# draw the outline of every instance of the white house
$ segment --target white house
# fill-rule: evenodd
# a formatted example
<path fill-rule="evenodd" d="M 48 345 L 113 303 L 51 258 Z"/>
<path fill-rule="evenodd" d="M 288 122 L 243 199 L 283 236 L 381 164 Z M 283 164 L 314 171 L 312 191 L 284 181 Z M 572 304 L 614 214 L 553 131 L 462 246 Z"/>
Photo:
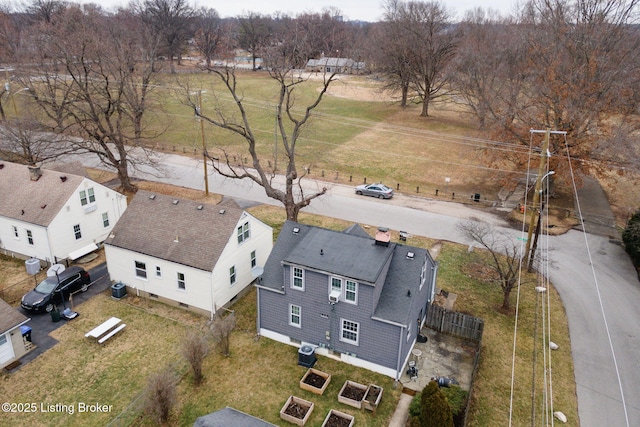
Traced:
<path fill-rule="evenodd" d="M 25 325 L 30 319 L 9 305 L 4 300 L 0 299 L 0 369 L 5 367 L 16 361 L 25 354 L 27 353 L 27 344 L 29 344 L 21 332 L 21 326 Z"/>
<path fill-rule="evenodd" d="M 77 258 L 97 248 L 107 237 L 128 205 L 125 196 L 86 177 L 52 170 L 0 161 L 0 253 L 25 258 L 36 258 L 51 264 L 64 260 Z"/>
<path fill-rule="evenodd" d="M 105 243 L 105 252 L 110 280 L 126 284 L 129 293 L 156 299 L 213 317 L 217 310 L 226 305 L 255 280 L 260 273 L 271 251 L 273 243 L 273 229 L 241 209 L 234 202 L 211 205 L 139 190 L 125 213 Z"/>

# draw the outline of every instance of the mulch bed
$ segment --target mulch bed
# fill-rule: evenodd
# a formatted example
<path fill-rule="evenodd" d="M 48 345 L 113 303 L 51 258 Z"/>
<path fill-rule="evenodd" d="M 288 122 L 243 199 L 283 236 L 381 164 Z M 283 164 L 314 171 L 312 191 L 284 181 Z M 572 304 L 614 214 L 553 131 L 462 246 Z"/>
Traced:
<path fill-rule="evenodd" d="M 304 419 L 305 416 L 309 409 L 309 408 L 310 407 L 301 405 L 295 402 L 291 402 L 285 410 L 284 413 L 299 419 Z"/>
<path fill-rule="evenodd" d="M 350 420 L 339 416 L 338 414 L 332 413 L 327 420 L 326 424 L 324 425 L 327 427 L 348 427 L 350 424 Z"/>
<path fill-rule="evenodd" d="M 326 380 L 325 378 L 313 372 L 310 372 L 305 378 L 304 383 L 305 383 L 313 387 L 320 389 L 322 388 Z"/>
<path fill-rule="evenodd" d="M 363 398 L 366 391 L 367 390 L 363 389 L 349 385 L 347 385 L 344 389 L 341 395 L 341 396 L 357 401 L 361 401 Z"/>

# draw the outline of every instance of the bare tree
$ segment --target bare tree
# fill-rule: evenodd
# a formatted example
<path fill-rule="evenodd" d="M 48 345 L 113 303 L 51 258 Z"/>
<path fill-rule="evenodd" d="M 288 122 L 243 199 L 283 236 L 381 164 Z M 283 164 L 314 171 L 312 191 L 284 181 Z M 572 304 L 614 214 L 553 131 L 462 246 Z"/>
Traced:
<path fill-rule="evenodd" d="M 250 12 L 237 18 L 238 27 L 237 40 L 238 46 L 251 54 L 252 58 L 252 69 L 256 71 L 256 62 L 257 58 L 264 54 L 271 41 L 273 34 L 272 22 L 271 17 L 253 12 Z"/>
<path fill-rule="evenodd" d="M 230 337 L 233 330 L 235 329 L 236 323 L 235 313 L 231 312 L 224 317 L 220 309 L 216 314 L 211 324 L 211 330 L 212 336 L 217 348 L 218 352 L 225 356 L 230 356 Z"/>
<path fill-rule="evenodd" d="M 162 46 L 170 62 L 171 72 L 174 73 L 175 69 L 174 58 L 180 64 L 182 53 L 190 36 L 190 31 L 195 12 L 189 5 L 187 0 L 146 0 L 140 5 L 136 6 L 144 21 L 148 25 L 153 28 L 154 32 L 162 42 Z"/>
<path fill-rule="evenodd" d="M 6 158 L 19 163 L 33 165 L 49 160 L 58 158 L 74 152 L 74 148 L 65 142 L 65 138 L 63 136 L 50 132 L 37 121 L 21 113 L 21 118 L 6 121 L 0 128 L 0 150 Z"/>
<path fill-rule="evenodd" d="M 410 1 L 405 3 L 398 0 L 388 0 L 385 17 L 388 23 L 385 27 L 390 33 L 388 37 L 396 38 L 392 45 L 399 42 L 403 45 L 393 49 L 389 49 L 391 55 L 388 64 L 396 69 L 390 74 L 399 77 L 400 86 L 404 89 L 408 78 L 409 87 L 422 106 L 421 116 L 425 117 L 429 116 L 429 108 L 430 102 L 445 95 L 447 84 L 450 76 L 446 71 L 456 52 L 459 38 L 458 32 L 451 22 L 450 13 L 443 4 L 434 1 L 428 2 Z"/>
<path fill-rule="evenodd" d="M 206 122 L 242 139 L 245 143 L 246 152 L 251 158 L 250 168 L 242 162 L 234 162 L 234 155 L 223 148 L 218 148 L 219 152 L 209 152 L 205 153 L 210 160 L 215 171 L 224 177 L 236 179 L 249 179 L 263 187 L 267 196 L 281 202 L 285 207 L 287 219 L 296 221 L 300 210 L 310 204 L 312 200 L 326 193 L 326 188 L 309 193 L 300 185 L 307 172 L 306 168 L 300 174 L 296 162 L 296 150 L 299 139 L 314 110 L 321 102 L 330 85 L 335 79 L 335 74 L 324 74 L 319 91 L 313 102 L 303 108 L 296 108 L 296 87 L 309 82 L 303 76 L 285 67 L 280 58 L 273 57 L 269 62 L 269 72 L 271 77 L 277 84 L 278 88 L 275 119 L 278 132 L 279 145 L 285 158 L 284 187 L 275 180 L 278 170 L 276 165 L 278 160 L 275 156 L 265 165 L 263 151 L 260 150 L 260 142 L 252 128 L 252 120 L 249 113 L 245 107 L 243 95 L 237 84 L 236 74 L 232 68 L 219 69 L 214 67 L 209 69 L 222 85 L 227 94 L 233 99 L 233 110 L 228 109 L 229 104 L 218 105 L 214 114 L 210 115 L 203 114 L 198 107 L 198 100 L 194 98 L 190 90 L 186 87 L 187 104 Z"/>
<path fill-rule="evenodd" d="M 146 388 L 145 413 L 158 424 L 165 424 L 169 419 L 171 412 L 177 401 L 177 395 L 176 391 L 177 385 L 177 377 L 171 369 L 167 368 L 165 370 L 152 374 L 148 380 Z"/>
<path fill-rule="evenodd" d="M 189 331 L 186 335 L 182 344 L 181 351 L 182 354 L 192 368 L 194 383 L 196 386 L 201 384 L 204 378 L 202 370 L 202 366 L 205 359 L 209 352 L 210 346 L 206 334 L 199 331 Z"/>
<path fill-rule="evenodd" d="M 521 257 L 520 244 L 506 234 L 501 232 L 494 227 L 488 224 L 471 220 L 467 220 L 456 223 L 457 231 L 463 236 L 469 240 L 480 245 L 480 247 L 486 249 L 486 252 L 478 254 L 483 264 L 495 273 L 494 281 L 498 283 L 502 289 L 503 297 L 502 309 L 507 310 L 510 308 L 510 294 L 518 282 L 518 274 L 521 264 Z"/>
<path fill-rule="evenodd" d="M 223 37 L 223 27 L 222 22 L 216 10 L 212 8 L 202 8 L 197 11 L 195 22 L 196 24 L 196 30 L 194 38 L 195 45 L 198 50 L 205 58 L 207 67 L 210 67 L 214 56 L 218 53 Z"/>
<path fill-rule="evenodd" d="M 142 144 L 143 137 L 157 137 L 161 131 L 144 128 L 143 116 L 149 112 L 154 77 L 155 45 L 149 44 L 141 32 L 143 25 L 132 26 L 132 15 L 119 15 L 108 19 L 97 9 L 82 9 L 77 6 L 69 6 L 63 13 L 59 13 L 52 24 L 43 23 L 37 26 L 33 36 L 34 42 L 29 63 L 23 67 L 23 73 L 19 80 L 24 87 L 29 87 L 39 111 L 36 115 L 49 130 L 69 136 L 68 140 L 78 152 L 88 152 L 96 154 L 102 163 L 115 169 L 123 191 L 135 191 L 129 172 L 129 167 L 135 168 L 140 164 L 153 164 L 152 158 Z M 134 149 L 140 150 L 134 157 L 129 154 Z"/>

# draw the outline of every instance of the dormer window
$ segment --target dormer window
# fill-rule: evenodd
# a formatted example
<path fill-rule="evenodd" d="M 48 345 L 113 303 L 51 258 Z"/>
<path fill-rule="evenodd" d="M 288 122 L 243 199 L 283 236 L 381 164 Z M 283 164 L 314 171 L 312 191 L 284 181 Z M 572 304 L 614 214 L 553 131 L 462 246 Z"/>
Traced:
<path fill-rule="evenodd" d="M 250 238 L 250 226 L 248 221 L 242 225 L 237 228 L 237 234 L 238 244 L 242 243 Z"/>

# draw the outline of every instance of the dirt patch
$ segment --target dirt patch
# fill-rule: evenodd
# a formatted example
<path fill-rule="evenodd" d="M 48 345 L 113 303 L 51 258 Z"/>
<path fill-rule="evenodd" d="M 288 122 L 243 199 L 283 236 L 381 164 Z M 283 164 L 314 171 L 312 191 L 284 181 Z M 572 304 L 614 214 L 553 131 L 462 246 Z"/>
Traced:
<path fill-rule="evenodd" d="M 350 420 L 340 416 L 336 413 L 332 413 L 327 420 L 327 421 L 324 425 L 327 427 L 349 427 L 351 422 Z"/>
<path fill-rule="evenodd" d="M 309 409 L 309 407 L 304 405 L 302 405 L 296 402 L 291 402 L 287 407 L 284 412 L 286 414 L 294 417 L 300 419 L 304 419 L 304 418 L 307 413 Z"/>
<path fill-rule="evenodd" d="M 316 388 L 321 389 L 326 381 L 325 378 L 319 375 L 312 372 L 310 372 L 306 377 L 304 381 L 304 383 Z"/>
<path fill-rule="evenodd" d="M 361 401 L 363 398 L 366 391 L 365 389 L 348 384 L 344 389 L 341 394 L 341 396 L 355 401 Z"/>

